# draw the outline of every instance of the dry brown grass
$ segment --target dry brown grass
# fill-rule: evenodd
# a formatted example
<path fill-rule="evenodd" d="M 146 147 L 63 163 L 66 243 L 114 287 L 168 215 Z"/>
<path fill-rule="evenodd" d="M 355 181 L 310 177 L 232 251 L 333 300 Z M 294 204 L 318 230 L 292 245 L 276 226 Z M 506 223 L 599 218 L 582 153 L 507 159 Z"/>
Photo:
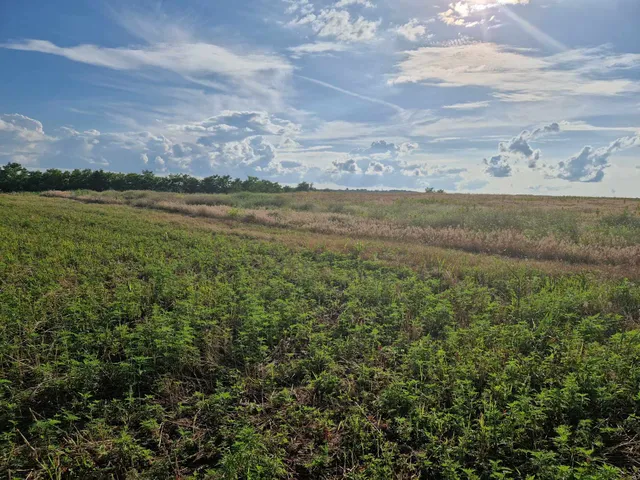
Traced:
<path fill-rule="evenodd" d="M 301 201 L 312 201 L 317 204 L 341 202 L 348 204 L 365 203 L 383 205 L 388 205 L 401 201 L 407 201 L 416 200 L 462 206 L 480 206 L 496 208 L 516 208 L 558 209 L 586 213 L 604 212 L 613 213 L 621 213 L 630 208 L 638 208 L 640 200 L 619 198 L 571 197 L 519 195 L 466 194 L 404 193 L 366 192 L 300 192 L 289 194 Z"/>
<path fill-rule="evenodd" d="M 106 195 L 75 195 L 68 192 L 47 192 L 46 196 L 69 198 L 88 203 L 126 204 L 139 208 L 147 208 L 185 215 L 261 225 L 289 230 L 307 231 L 321 234 L 336 235 L 352 239 L 378 239 L 404 242 L 416 246 L 427 246 L 458 250 L 472 253 L 496 255 L 522 259 L 549 260 L 574 264 L 605 265 L 617 266 L 628 269 L 636 269 L 640 264 L 640 245 L 623 246 L 599 243 L 575 243 L 549 235 L 536 239 L 531 238 L 519 231 L 512 229 L 480 231 L 456 227 L 435 228 L 431 227 L 418 227 L 387 220 L 381 220 L 339 213 L 317 212 L 303 212 L 291 210 L 239 209 L 224 205 L 199 205 L 185 202 L 181 197 L 162 194 L 130 199 Z M 365 202 L 391 202 L 398 194 L 331 194 L 314 192 L 311 196 L 323 198 L 329 195 L 359 196 L 359 200 Z M 616 204 L 606 199 L 590 199 L 593 205 Z M 532 197 L 526 201 L 541 202 L 537 197 Z M 562 199 L 574 208 L 573 200 Z M 498 197 L 510 202 L 512 197 Z M 499 201 L 491 197 L 488 201 L 494 202 Z M 162 198 L 172 198 L 168 202 Z M 523 200 L 516 197 L 516 202 Z"/>
<path fill-rule="evenodd" d="M 166 223 L 192 229 L 201 229 L 223 234 L 274 242 L 282 243 L 292 248 L 298 248 L 354 254 L 367 259 L 374 259 L 396 266 L 406 266 L 421 272 L 433 272 L 450 279 L 454 282 L 469 275 L 485 278 L 505 278 L 523 271 L 539 272 L 548 275 L 578 274 L 608 278 L 621 278 L 640 279 L 640 268 L 628 265 L 580 264 L 573 264 L 562 261 L 544 260 L 537 260 L 530 258 L 513 258 L 496 255 L 471 253 L 453 249 L 426 245 L 415 242 L 368 237 L 364 239 L 329 233 L 320 233 L 304 230 L 281 228 L 274 228 L 273 224 L 262 224 L 245 222 L 226 216 L 208 216 L 188 214 L 174 205 L 166 210 L 155 209 L 145 215 L 146 219 L 161 223 Z M 48 196 L 71 198 L 67 193 L 48 195 Z"/>

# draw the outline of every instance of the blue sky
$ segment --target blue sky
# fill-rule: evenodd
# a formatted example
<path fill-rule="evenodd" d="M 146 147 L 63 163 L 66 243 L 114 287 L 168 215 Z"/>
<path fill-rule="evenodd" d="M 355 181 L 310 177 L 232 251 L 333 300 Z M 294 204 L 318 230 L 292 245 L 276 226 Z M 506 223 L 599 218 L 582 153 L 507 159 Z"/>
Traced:
<path fill-rule="evenodd" d="M 0 3 L 0 164 L 15 160 L 31 168 L 101 168 L 114 171 L 171 173 L 253 175 L 285 183 L 308 181 L 333 188 L 422 189 L 429 187 L 461 192 L 640 196 L 640 29 L 640 2 L 633 0 L 377 0 L 103 1 L 53 0 L 46 2 L 7 0 Z"/>

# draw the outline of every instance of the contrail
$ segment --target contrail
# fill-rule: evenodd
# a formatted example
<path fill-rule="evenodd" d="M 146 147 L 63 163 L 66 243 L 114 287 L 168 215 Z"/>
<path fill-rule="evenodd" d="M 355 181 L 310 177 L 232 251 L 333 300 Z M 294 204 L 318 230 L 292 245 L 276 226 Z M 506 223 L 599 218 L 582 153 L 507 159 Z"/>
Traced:
<path fill-rule="evenodd" d="M 537 41 L 550 48 L 559 52 L 566 52 L 569 48 L 563 44 L 539 29 L 515 13 L 509 8 L 505 6 L 502 9 L 509 18 L 517 23 L 527 33 Z"/>
<path fill-rule="evenodd" d="M 393 109 L 399 113 L 403 113 L 405 110 L 397 105 L 386 101 L 366 96 L 347 90 L 341 88 L 325 82 L 315 79 L 301 75 L 295 74 L 296 77 L 339 92 L 359 99 L 378 104 L 386 106 Z"/>

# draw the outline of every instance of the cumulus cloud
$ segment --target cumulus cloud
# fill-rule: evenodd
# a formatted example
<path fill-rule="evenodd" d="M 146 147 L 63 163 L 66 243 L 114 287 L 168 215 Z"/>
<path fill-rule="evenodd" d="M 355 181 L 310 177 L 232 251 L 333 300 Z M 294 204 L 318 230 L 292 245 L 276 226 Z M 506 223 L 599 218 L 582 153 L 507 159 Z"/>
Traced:
<path fill-rule="evenodd" d="M 418 189 L 422 190 L 427 186 L 449 190 L 455 190 L 457 184 L 463 180 L 461 173 L 467 169 L 459 168 L 450 168 L 439 166 L 429 166 L 422 162 L 408 162 L 402 158 L 375 160 L 370 156 L 362 155 L 362 149 L 340 159 L 334 160 L 330 168 L 325 170 L 326 178 L 316 172 L 315 182 L 329 181 L 338 185 L 357 188 Z"/>
<path fill-rule="evenodd" d="M 61 128 L 55 135 L 46 135 L 40 122 L 20 115 L 0 115 L 0 159 L 44 167 L 81 168 L 106 168 L 118 171 L 138 171 L 143 168 L 153 168 L 159 172 L 181 171 L 204 175 L 219 171 L 239 176 L 261 173 L 267 175 L 288 170 L 277 160 L 277 149 L 273 143 L 283 142 L 287 145 L 296 144 L 291 137 L 300 132 L 300 126 L 289 121 L 263 112 L 227 111 L 199 122 L 182 125 L 172 125 L 162 134 L 140 132 L 102 133 L 96 130 L 79 131 L 66 127 Z"/>
<path fill-rule="evenodd" d="M 399 36 L 402 37 L 411 42 L 416 42 L 424 38 L 428 38 L 432 35 L 428 35 L 428 30 L 426 25 L 422 24 L 418 19 L 414 18 L 407 23 L 396 27 L 392 30 Z"/>
<path fill-rule="evenodd" d="M 526 136 L 529 140 L 533 139 L 538 138 L 545 135 L 559 133 L 561 129 L 559 124 L 557 122 L 553 122 L 553 123 L 539 127 L 535 129 Z M 521 136 L 525 135 L 524 131 Z"/>
<path fill-rule="evenodd" d="M 289 121 L 270 115 L 265 112 L 247 111 L 225 111 L 220 114 L 209 118 L 201 122 L 183 125 L 176 125 L 169 127 L 172 129 L 201 135 L 198 143 L 207 144 L 232 141 L 259 135 L 284 136 L 296 136 L 300 131 L 300 126 Z"/>
<path fill-rule="evenodd" d="M 640 91 L 638 83 L 626 78 L 614 78 L 617 73 L 640 65 L 640 54 L 613 54 L 605 48 L 576 50 L 556 55 L 542 56 L 528 50 L 516 49 L 491 43 L 473 43 L 465 45 L 426 47 L 404 52 L 404 59 L 397 65 L 398 73 L 389 80 L 389 84 L 420 83 L 442 87 L 483 87 L 493 89 L 496 97 L 504 101 L 538 101 L 560 96 L 612 96 Z"/>
<path fill-rule="evenodd" d="M 344 173 L 342 172 L 353 174 L 357 174 L 362 173 L 362 170 L 354 159 L 347 159 L 343 161 L 334 160 L 332 163 L 333 167 L 331 171 L 335 173 Z"/>
<path fill-rule="evenodd" d="M 566 161 L 560 162 L 557 168 L 551 172 L 552 176 L 572 182 L 586 182 L 590 183 L 602 181 L 605 175 L 605 171 L 610 165 L 610 157 L 617 152 L 635 147 L 640 147 L 640 134 L 624 137 L 617 139 L 608 146 L 596 149 L 590 146 L 586 146 L 577 154 L 573 156 Z"/>
<path fill-rule="evenodd" d="M 374 141 L 369 147 L 362 149 L 357 149 L 352 151 L 352 154 L 357 154 L 379 159 L 394 159 L 408 155 L 418 149 L 418 144 L 411 142 L 406 142 L 399 144 L 388 142 L 384 140 Z"/>
<path fill-rule="evenodd" d="M 410 142 L 398 143 L 381 140 L 372 142 L 368 147 L 354 149 L 347 155 L 333 161 L 330 168 L 325 170 L 329 180 L 333 183 L 344 186 L 360 188 L 424 189 L 427 185 L 454 191 L 456 183 L 462 180 L 461 174 L 466 169 L 429 166 L 415 158 L 414 154 L 418 151 L 418 145 Z"/>
<path fill-rule="evenodd" d="M 394 167 L 375 161 L 369 163 L 368 167 L 365 173 L 367 175 L 383 175 L 391 173 L 394 171 Z"/>
<path fill-rule="evenodd" d="M 273 145 L 260 136 L 246 138 L 240 142 L 229 142 L 218 145 L 216 149 L 210 156 L 210 164 L 212 167 L 217 166 L 222 166 L 233 169 L 248 167 L 259 172 L 264 172 L 276 167 L 275 161 L 276 157 L 276 150 Z"/>
<path fill-rule="evenodd" d="M 499 178 L 511 176 L 512 168 L 507 159 L 504 155 L 496 155 L 488 159 L 484 158 L 483 162 L 485 165 L 485 172 L 490 176 Z"/>
<path fill-rule="evenodd" d="M 45 148 L 49 138 L 44 132 L 43 125 L 38 121 L 22 115 L 16 114 L 0 114 L 0 162 L 4 163 L 10 161 L 22 163 L 26 165 L 30 165 L 35 164 Z"/>
<path fill-rule="evenodd" d="M 396 170 L 400 172 L 407 167 L 403 159 L 418 149 L 418 145 L 411 142 L 406 142 L 398 144 L 382 140 L 372 142 L 367 148 L 358 148 L 351 151 L 345 159 L 333 161 L 329 172 L 338 174 L 343 173 L 371 175 L 385 175 L 394 173 Z"/>
<path fill-rule="evenodd" d="M 534 150 L 528 142 L 543 136 L 560 132 L 560 125 L 555 122 L 537 128 L 532 131 L 524 130 L 518 136 L 514 137 L 508 142 L 499 142 L 499 154 L 483 161 L 485 167 L 485 171 L 488 175 L 496 177 L 506 177 L 511 175 L 512 171 L 512 164 L 522 160 L 526 161 L 529 168 L 536 168 L 542 152 L 538 149 Z"/>
<path fill-rule="evenodd" d="M 287 137 L 283 137 L 278 146 L 279 149 L 288 150 L 296 150 L 302 148 L 302 145 L 296 141 L 291 138 Z"/>
<path fill-rule="evenodd" d="M 296 183 L 303 179 L 316 182 L 331 182 L 343 186 L 362 188 L 368 187 L 421 189 L 428 184 L 452 190 L 460 179 L 460 170 L 431 167 L 407 160 L 419 149 L 416 143 L 380 140 L 347 153 L 328 151 L 326 145 L 304 148 L 294 139 L 301 128 L 288 120 L 262 112 L 240 111 L 227 111 L 199 122 L 168 126 L 162 133 L 140 132 L 107 133 L 94 130 L 82 131 L 64 127 L 51 134 L 47 133 L 39 121 L 20 115 L 0 115 L 0 153 L 2 160 L 24 162 L 24 151 L 28 152 L 31 159 L 29 166 L 47 168 L 103 168 L 108 170 L 129 172 L 150 169 L 163 174 L 182 172 L 200 176 L 223 174 L 242 177 L 254 175 L 287 183 Z M 318 166 L 305 164 L 308 155 L 318 155 Z M 330 158 L 335 159 L 328 170 L 323 162 Z"/>
<path fill-rule="evenodd" d="M 361 16 L 356 19 L 352 19 L 348 11 L 331 9 L 322 11 L 312 24 L 312 27 L 319 37 L 334 37 L 339 40 L 347 42 L 366 42 L 374 39 L 378 28 L 381 22 L 367 20 Z"/>
<path fill-rule="evenodd" d="M 44 134 L 43 126 L 41 122 L 19 114 L 0 114 L 0 131 L 7 132 L 11 131 L 28 140 L 40 139 Z"/>

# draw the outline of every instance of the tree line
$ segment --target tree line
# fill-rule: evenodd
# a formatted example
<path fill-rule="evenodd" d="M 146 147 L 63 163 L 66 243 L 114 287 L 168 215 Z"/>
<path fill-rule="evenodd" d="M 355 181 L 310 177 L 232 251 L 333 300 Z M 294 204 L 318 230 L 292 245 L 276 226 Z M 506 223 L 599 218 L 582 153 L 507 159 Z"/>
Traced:
<path fill-rule="evenodd" d="M 148 190 L 181 193 L 224 193 L 243 192 L 277 193 L 314 190 L 313 184 L 302 182 L 295 187 L 283 186 L 278 183 L 251 176 L 244 180 L 226 175 L 213 175 L 202 179 L 185 174 L 173 174 L 166 176 L 160 176 L 146 170 L 141 173 L 125 173 L 109 172 L 102 170 L 80 169 L 65 171 L 59 169 L 37 170 L 29 170 L 18 163 L 9 163 L 0 169 L 0 192 L 39 192 L 51 190 L 80 190 L 84 189 L 97 191 L 114 190 L 118 191 L 133 190 Z"/>

